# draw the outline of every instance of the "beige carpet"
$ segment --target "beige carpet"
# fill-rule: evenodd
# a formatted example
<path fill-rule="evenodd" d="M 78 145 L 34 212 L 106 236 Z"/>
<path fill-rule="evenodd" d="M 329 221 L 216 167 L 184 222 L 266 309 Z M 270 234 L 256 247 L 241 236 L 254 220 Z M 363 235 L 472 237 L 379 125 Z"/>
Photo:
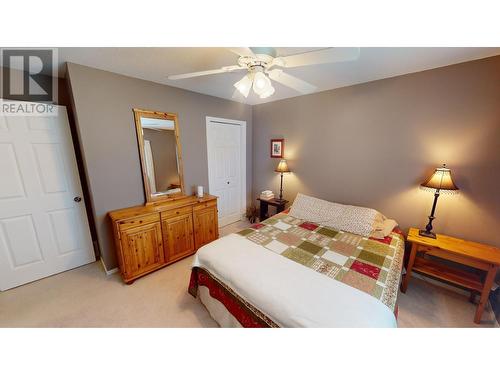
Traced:
<path fill-rule="evenodd" d="M 215 323 L 201 304 L 187 293 L 192 256 L 140 279 L 130 286 L 123 284 L 118 274 L 106 276 L 98 262 L 4 292 L 0 292 L 0 327 L 217 327 Z M 399 327 L 487 327 L 498 326 L 489 305 L 483 316 L 483 323 L 476 326 L 472 321 L 475 308 L 465 296 L 419 279 L 412 279 L 407 292 L 399 297 Z M 237 223 L 221 229 L 221 236 L 244 227 L 246 223 Z"/>

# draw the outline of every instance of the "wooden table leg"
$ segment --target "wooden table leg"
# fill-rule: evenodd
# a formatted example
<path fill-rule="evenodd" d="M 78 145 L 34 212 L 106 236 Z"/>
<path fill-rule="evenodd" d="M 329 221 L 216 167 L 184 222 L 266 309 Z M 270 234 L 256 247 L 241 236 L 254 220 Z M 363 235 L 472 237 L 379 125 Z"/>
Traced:
<path fill-rule="evenodd" d="M 417 251 L 417 249 L 418 245 L 416 243 L 412 243 L 412 246 L 407 268 L 405 277 L 401 286 L 401 290 L 404 294 L 406 292 L 409 281 L 414 263 Z"/>
<path fill-rule="evenodd" d="M 268 203 L 261 200 L 260 203 L 259 221 L 261 222 L 268 218 Z"/>
<path fill-rule="evenodd" d="M 470 293 L 469 301 L 470 303 L 474 303 L 475 301 L 475 297 L 476 293 L 473 289 Z"/>
<path fill-rule="evenodd" d="M 486 276 L 485 282 L 484 283 L 482 292 L 480 298 L 479 304 L 476 310 L 474 321 L 478 325 L 481 321 L 481 317 L 487 302 L 492 285 L 498 269 L 498 267 L 491 267 Z"/>

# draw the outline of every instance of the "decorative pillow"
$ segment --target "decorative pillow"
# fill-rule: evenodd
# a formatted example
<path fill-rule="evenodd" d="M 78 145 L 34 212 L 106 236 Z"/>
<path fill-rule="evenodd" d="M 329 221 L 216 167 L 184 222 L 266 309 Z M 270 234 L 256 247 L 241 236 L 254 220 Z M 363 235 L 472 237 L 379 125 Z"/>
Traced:
<path fill-rule="evenodd" d="M 370 233 L 370 237 L 376 238 L 378 239 L 382 239 L 389 235 L 398 224 L 395 220 L 383 217 L 383 219 L 379 221 L 375 221 L 372 232 Z"/>
<path fill-rule="evenodd" d="M 341 204 L 330 202 L 298 193 L 294 201 L 290 210 L 290 215 L 300 219 L 314 222 L 352 233 L 369 237 L 374 231 L 376 236 L 380 236 L 386 232 L 385 227 L 385 222 L 386 218 L 376 210 L 368 208 Z"/>

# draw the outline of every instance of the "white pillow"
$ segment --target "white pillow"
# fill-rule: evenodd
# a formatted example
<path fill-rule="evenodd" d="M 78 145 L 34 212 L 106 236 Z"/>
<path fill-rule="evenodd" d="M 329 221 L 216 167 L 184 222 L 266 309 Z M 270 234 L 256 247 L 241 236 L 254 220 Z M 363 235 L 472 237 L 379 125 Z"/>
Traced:
<path fill-rule="evenodd" d="M 374 230 L 376 222 L 382 221 L 386 218 L 376 210 L 369 208 L 347 205 L 330 202 L 298 193 L 293 203 L 289 214 L 294 217 L 304 220 L 310 221 L 344 231 L 364 236 L 370 236 Z"/>

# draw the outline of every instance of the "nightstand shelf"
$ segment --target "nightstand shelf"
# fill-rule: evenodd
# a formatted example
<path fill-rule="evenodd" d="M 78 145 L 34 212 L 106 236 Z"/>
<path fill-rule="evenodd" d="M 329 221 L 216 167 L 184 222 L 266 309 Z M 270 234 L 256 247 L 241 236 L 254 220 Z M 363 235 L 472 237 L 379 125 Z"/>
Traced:
<path fill-rule="evenodd" d="M 416 258 L 412 271 L 458 285 L 464 288 L 481 292 L 483 288 L 483 284 L 479 275 L 451 267 L 423 258 Z"/>
<path fill-rule="evenodd" d="M 410 228 L 407 239 L 412 245 L 406 273 L 401 286 L 401 292 L 406 292 L 412 271 L 420 273 L 445 282 L 453 284 L 471 291 L 471 302 L 476 294 L 480 294 L 479 302 L 474 319 L 475 324 L 480 322 L 495 277 L 500 266 L 500 248 L 439 234 L 434 238 L 420 236 L 418 228 Z M 478 270 L 476 272 L 470 272 L 457 267 L 453 267 L 451 264 L 457 264 Z M 449 265 L 441 263 L 439 259 L 453 262 Z"/>

